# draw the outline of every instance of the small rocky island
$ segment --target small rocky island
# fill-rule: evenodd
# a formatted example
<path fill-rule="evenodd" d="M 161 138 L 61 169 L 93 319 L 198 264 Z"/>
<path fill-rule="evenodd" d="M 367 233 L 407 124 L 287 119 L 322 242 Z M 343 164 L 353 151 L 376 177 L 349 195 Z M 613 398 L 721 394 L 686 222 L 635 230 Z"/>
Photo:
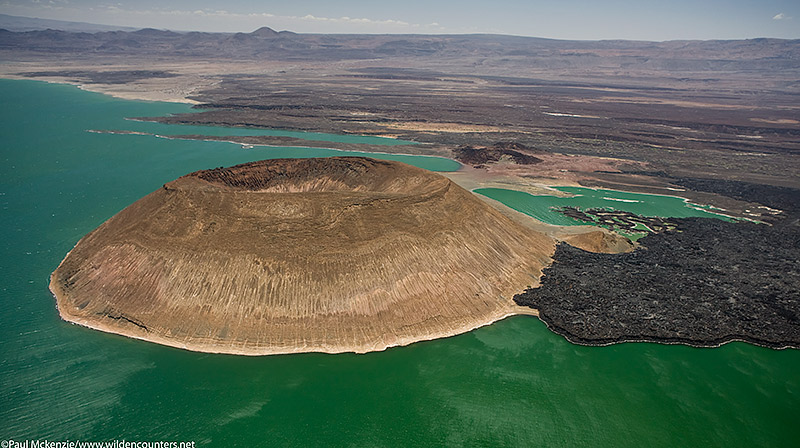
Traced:
<path fill-rule="evenodd" d="M 585 210 L 570 206 L 566 207 L 556 208 L 557 211 L 566 216 L 576 220 L 619 232 L 624 232 L 628 234 L 643 233 L 660 233 L 669 230 L 674 230 L 676 225 L 668 219 L 656 216 L 643 216 L 621 210 L 615 210 L 600 208 L 592 208 Z"/>
<path fill-rule="evenodd" d="M 301 352 L 364 352 L 462 333 L 513 314 L 536 314 L 533 310 L 513 304 L 513 294 L 538 284 L 542 268 L 550 262 L 555 246 L 553 239 L 519 225 L 443 176 L 400 163 L 354 157 L 318 159 L 276 159 L 192 173 L 171 182 L 128 207 L 80 240 L 51 276 L 50 286 L 63 319 L 104 331 L 197 351 L 254 355 Z"/>

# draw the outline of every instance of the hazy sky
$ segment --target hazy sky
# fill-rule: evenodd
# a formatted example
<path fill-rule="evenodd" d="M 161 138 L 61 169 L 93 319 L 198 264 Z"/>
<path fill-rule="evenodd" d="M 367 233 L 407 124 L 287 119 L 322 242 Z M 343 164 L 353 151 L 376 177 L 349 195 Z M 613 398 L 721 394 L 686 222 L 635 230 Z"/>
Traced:
<path fill-rule="evenodd" d="M 764 37 L 800 38 L 800 0 L 546 0 L 502 0 L 484 1 L 462 0 L 281 0 L 215 0 L 0 0 L 0 13 L 32 17 L 139 27 L 209 31 L 251 31 L 262 26 L 299 32 L 328 33 L 495 33 L 569 39 L 628 39 L 651 40 L 689 39 L 726 39 Z"/>

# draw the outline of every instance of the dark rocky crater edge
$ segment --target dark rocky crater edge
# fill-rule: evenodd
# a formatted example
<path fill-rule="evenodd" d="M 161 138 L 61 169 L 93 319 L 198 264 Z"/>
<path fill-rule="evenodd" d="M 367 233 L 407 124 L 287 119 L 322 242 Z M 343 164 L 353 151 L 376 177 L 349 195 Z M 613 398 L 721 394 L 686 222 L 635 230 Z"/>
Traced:
<path fill-rule="evenodd" d="M 694 346 L 715 346 L 737 340 L 773 348 L 800 347 L 800 190 L 761 186 L 746 189 L 749 194 L 743 194 L 737 183 L 722 185 L 727 181 L 714 181 L 721 184 L 704 185 L 702 190 L 736 190 L 735 196 L 784 210 L 783 217 L 770 224 L 735 223 L 705 218 L 670 219 L 678 225 L 675 230 L 647 236 L 639 240 L 642 247 L 631 253 L 613 255 L 590 253 L 562 243 L 557 248 L 552 265 L 544 270 L 541 286 L 516 295 L 513 300 L 519 305 L 538 309 L 542 320 L 552 330 L 574 343 L 585 345 L 604 345 L 632 341 L 687 344 Z"/>

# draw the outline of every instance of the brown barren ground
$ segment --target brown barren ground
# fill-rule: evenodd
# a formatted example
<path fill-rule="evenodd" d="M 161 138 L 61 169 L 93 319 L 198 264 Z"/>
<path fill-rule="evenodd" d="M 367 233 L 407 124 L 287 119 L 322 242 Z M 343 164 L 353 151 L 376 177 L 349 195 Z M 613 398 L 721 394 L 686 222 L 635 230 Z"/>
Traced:
<path fill-rule="evenodd" d="M 364 352 L 462 333 L 513 314 L 534 312 L 512 303 L 513 294 L 535 285 L 554 251 L 554 240 L 516 223 L 443 176 L 399 163 L 360 158 L 271 160 L 187 174 L 134 203 L 82 239 L 51 276 L 51 287 L 63 319 L 96 329 L 195 351 L 256 355 L 301 352 Z"/>

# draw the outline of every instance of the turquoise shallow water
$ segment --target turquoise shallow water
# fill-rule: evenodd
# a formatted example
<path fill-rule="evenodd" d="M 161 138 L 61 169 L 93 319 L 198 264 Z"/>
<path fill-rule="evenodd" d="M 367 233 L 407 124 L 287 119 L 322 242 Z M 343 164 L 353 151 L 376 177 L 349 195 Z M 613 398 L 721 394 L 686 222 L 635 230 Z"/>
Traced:
<path fill-rule="evenodd" d="M 144 108 L 137 108 L 136 102 L 128 102 L 129 104 L 120 105 L 126 112 L 125 121 L 115 120 L 115 125 L 120 127 L 108 128 L 90 128 L 100 130 L 120 130 L 140 132 L 166 136 L 185 135 L 232 136 L 268 136 L 291 137 L 304 140 L 346 143 L 357 143 L 384 146 L 413 145 L 418 143 L 410 141 L 382 137 L 348 134 L 350 135 L 270 129 L 235 127 L 180 125 L 164 124 L 138 120 L 141 118 L 190 113 L 195 112 L 189 104 L 139 102 L 138 105 Z M 113 103 L 107 105 L 110 109 L 115 109 Z M 113 118 L 122 118 L 116 113 Z"/>
<path fill-rule="evenodd" d="M 190 171 L 275 156 L 331 155 L 325 150 L 278 148 L 244 150 L 233 144 L 159 139 L 151 136 L 92 134 L 85 129 L 130 129 L 123 118 L 180 112 L 182 105 L 122 101 L 60 85 L 0 80 L 2 104 L 0 127 L 0 280 L 0 439 L 38 438 L 96 440 L 194 440 L 201 446 L 628 446 L 798 446 L 800 432 L 796 419 L 800 406 L 800 351 L 775 351 L 736 342 L 714 350 L 650 344 L 625 344 L 608 347 L 578 347 L 551 333 L 536 318 L 514 317 L 463 335 L 365 355 L 308 354 L 251 358 L 186 352 L 85 329 L 60 321 L 47 286 L 48 276 L 79 238 L 124 207 L 171 179 Z M 403 160 L 444 169 L 455 169 L 452 161 L 411 158 Z"/>
<path fill-rule="evenodd" d="M 604 208 L 631 212 L 643 216 L 680 217 L 700 217 L 727 218 L 688 203 L 682 198 L 671 196 L 633 193 L 610 190 L 575 187 L 555 187 L 556 190 L 570 194 L 569 198 L 546 195 L 532 195 L 525 192 L 494 188 L 485 188 L 473 190 L 477 193 L 501 202 L 517 210 L 548 224 L 559 225 L 584 225 L 585 223 L 566 216 L 554 210 L 553 207 L 576 207 L 583 210 L 591 208 Z"/>
<path fill-rule="evenodd" d="M 304 140 L 346 143 L 355 143 L 382 146 L 413 145 L 418 143 L 410 141 L 383 137 L 359 135 L 346 135 L 310 132 L 269 129 L 262 129 L 238 127 L 225 127 L 163 124 L 130 119 L 123 124 L 124 128 L 106 129 L 104 130 L 124 130 L 142 132 L 166 136 L 187 135 L 228 136 L 264 136 L 262 135 L 285 137 L 292 137 Z M 162 103 L 169 109 L 169 114 L 188 113 L 194 112 L 188 105 L 169 103 Z M 153 116 L 161 116 L 161 113 Z"/>

